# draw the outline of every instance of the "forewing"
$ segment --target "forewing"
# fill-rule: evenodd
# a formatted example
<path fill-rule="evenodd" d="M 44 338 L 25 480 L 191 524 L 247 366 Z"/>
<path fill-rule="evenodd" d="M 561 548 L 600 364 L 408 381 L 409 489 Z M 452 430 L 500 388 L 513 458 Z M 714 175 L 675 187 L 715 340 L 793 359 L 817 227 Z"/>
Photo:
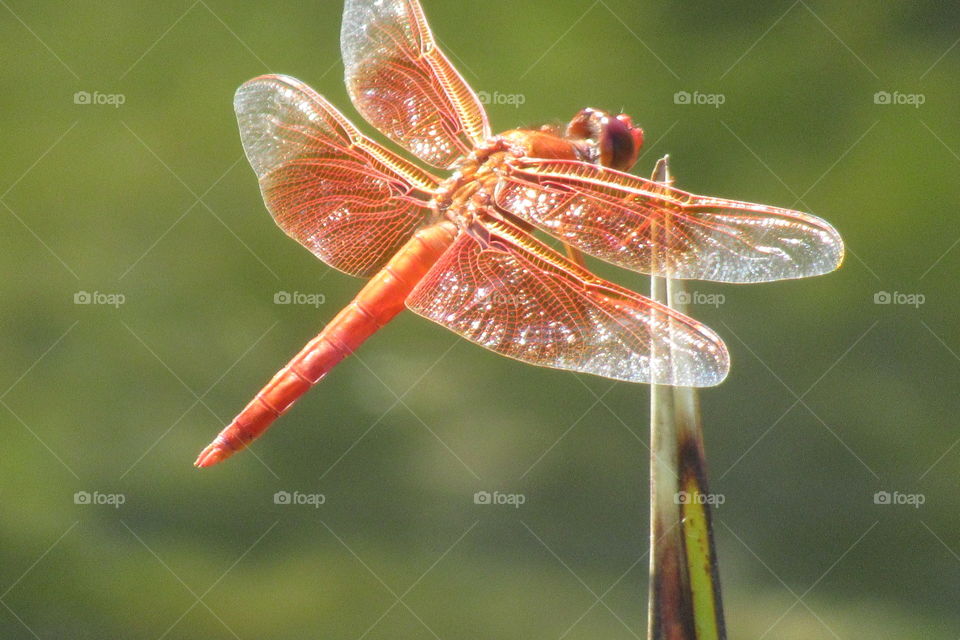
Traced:
<path fill-rule="evenodd" d="M 819 275 L 836 269 L 843 260 L 844 245 L 837 231 L 822 219 L 797 211 L 743 202 L 694 195 L 618 171 L 576 161 L 521 159 L 508 162 L 494 197 L 499 206 L 574 247 L 603 260 L 633 270 L 660 276 L 741 283 L 761 282 Z"/>
<path fill-rule="evenodd" d="M 259 179 L 265 204 L 280 228 L 328 264 L 352 275 L 366 276 L 376 271 L 408 238 L 430 213 L 427 204 L 437 179 L 365 137 L 320 95 L 294 78 L 270 75 L 252 79 L 238 88 L 234 103 L 245 153 Z"/>
<path fill-rule="evenodd" d="M 345 68 L 345 81 L 353 103 L 366 120 L 388 137 L 424 161 L 436 167 L 448 168 L 491 135 L 486 115 L 480 101 L 436 44 L 417 0 L 346 0 L 341 33 L 341 47 Z"/>
<path fill-rule="evenodd" d="M 494 352 L 535 365 L 588 373 L 624 381 L 701 387 L 719 384 L 729 371 L 729 357 L 722 340 L 707 327 L 658 303 L 597 278 L 511 225 L 489 219 L 471 224 L 431 269 L 406 299 L 409 309 Z"/>

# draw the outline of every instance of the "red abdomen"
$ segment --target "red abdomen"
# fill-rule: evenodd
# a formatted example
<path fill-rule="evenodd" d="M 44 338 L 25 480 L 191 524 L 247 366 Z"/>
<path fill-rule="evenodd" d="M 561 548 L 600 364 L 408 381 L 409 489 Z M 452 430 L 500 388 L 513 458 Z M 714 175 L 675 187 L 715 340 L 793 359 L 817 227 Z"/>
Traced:
<path fill-rule="evenodd" d="M 206 468 L 223 460 L 247 446 L 260 435 L 301 396 L 337 364 L 355 350 L 369 337 L 403 310 L 406 298 L 427 271 L 454 240 L 456 230 L 451 223 L 442 222 L 418 231 L 338 315 L 284 367 L 272 379 L 200 455 L 194 465 Z"/>

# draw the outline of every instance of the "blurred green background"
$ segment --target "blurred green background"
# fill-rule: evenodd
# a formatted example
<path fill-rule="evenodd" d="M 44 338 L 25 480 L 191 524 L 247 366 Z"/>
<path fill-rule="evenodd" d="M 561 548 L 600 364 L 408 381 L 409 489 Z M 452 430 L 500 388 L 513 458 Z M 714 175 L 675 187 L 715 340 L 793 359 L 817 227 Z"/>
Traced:
<path fill-rule="evenodd" d="M 496 356 L 406 313 L 336 370 L 249 452 L 204 473 L 190 467 L 197 453 L 272 374 L 348 301 L 362 283 L 326 267 L 273 226 L 241 149 L 230 100 L 240 82 L 267 71 L 292 74 L 315 87 L 366 129 L 346 98 L 339 55 L 340 2 L 3 2 L 0 6 L 2 315 L 0 514 L 0 635 L 4 638 L 636 638 L 645 636 L 648 388 L 530 367 Z M 717 513 L 716 530 L 730 638 L 956 638 L 960 633 L 960 566 L 958 301 L 960 169 L 960 6 L 941 2 L 675 2 L 500 0 L 477 3 L 424 0 L 425 10 L 441 42 L 475 90 L 523 99 L 488 105 L 494 130 L 568 119 L 584 105 L 625 111 L 646 129 L 648 146 L 635 171 L 648 176 L 657 157 L 670 152 L 678 185 L 692 191 L 804 209 L 826 218 L 842 232 L 850 251 L 840 272 L 809 280 L 750 286 L 692 283 L 690 289 L 723 305 L 696 304 L 691 312 L 725 337 L 735 361 L 728 381 L 701 394 L 713 490 L 726 498 Z M 524 494 L 520 508 L 473 504 L 477 491 Z M 644 292 L 647 278 L 592 262 L 598 273 Z M 279 291 L 323 294 L 322 306 L 273 304 Z M 274 504 L 277 491 L 324 496 L 323 505 Z M 78 91 L 122 97 L 123 105 L 74 103 Z M 923 505 L 874 503 L 877 491 L 895 492 Z M 121 293 L 124 304 L 74 304 L 80 291 L 106 302 Z M 874 304 L 877 292 L 889 292 L 892 304 Z"/>

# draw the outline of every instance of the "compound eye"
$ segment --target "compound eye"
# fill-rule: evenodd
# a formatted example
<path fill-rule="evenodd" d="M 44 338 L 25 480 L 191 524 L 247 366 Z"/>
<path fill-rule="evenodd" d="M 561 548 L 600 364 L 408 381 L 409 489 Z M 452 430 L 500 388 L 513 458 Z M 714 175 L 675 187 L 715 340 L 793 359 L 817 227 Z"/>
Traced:
<path fill-rule="evenodd" d="M 642 129 L 635 127 L 629 115 L 622 114 L 615 117 L 601 110 L 590 108 L 585 108 L 576 114 L 567 127 L 566 134 L 569 139 L 587 142 L 586 147 L 588 151 L 584 153 L 583 161 L 597 162 L 601 165 L 624 171 L 632 167 L 638 156 L 643 140 Z"/>
<path fill-rule="evenodd" d="M 612 168 L 625 171 L 631 168 L 636 161 L 642 142 L 642 131 L 638 128 L 633 127 L 628 116 L 619 116 L 615 118 L 604 118 L 603 133 L 601 141 L 601 156 L 604 164 Z"/>

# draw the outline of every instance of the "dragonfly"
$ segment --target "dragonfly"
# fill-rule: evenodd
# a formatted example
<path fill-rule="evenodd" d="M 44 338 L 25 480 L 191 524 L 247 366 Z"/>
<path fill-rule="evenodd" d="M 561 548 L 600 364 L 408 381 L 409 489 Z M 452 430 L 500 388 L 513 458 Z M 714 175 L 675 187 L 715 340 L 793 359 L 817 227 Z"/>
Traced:
<path fill-rule="evenodd" d="M 281 370 L 201 453 L 194 465 L 208 468 L 248 446 L 300 397 L 402 310 L 408 309 L 489 350 L 526 363 L 636 383 L 704 387 L 720 384 L 729 371 L 729 354 L 721 338 L 708 327 L 664 305 L 593 275 L 584 265 L 583 254 L 647 275 L 736 283 L 752 283 L 813 276 L 837 269 L 843 258 L 843 242 L 834 227 L 818 217 L 788 209 L 693 194 L 627 173 L 638 159 L 644 133 L 628 116 L 585 107 L 565 126 L 513 129 L 493 136 L 483 104 L 438 45 L 417 0 L 346 0 L 340 36 L 346 87 L 356 111 L 387 138 L 429 166 L 429 170 L 369 138 L 328 101 L 301 81 L 282 75 L 263 75 L 239 86 L 234 102 L 243 148 L 258 179 L 264 202 L 278 226 L 331 268 L 370 279 L 358 294 Z M 552 237 L 565 251 L 556 250 L 544 237 Z"/>

